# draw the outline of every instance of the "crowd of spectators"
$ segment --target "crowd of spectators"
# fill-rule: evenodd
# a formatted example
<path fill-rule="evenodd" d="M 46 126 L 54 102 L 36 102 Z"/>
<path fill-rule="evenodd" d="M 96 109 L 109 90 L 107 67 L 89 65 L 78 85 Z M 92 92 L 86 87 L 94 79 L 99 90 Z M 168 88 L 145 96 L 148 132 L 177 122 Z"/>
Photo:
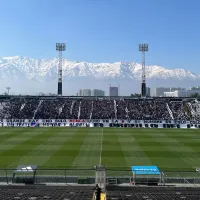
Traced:
<path fill-rule="evenodd" d="M 59 112 L 59 117 L 57 118 L 62 119 L 70 119 L 72 116 L 72 110 L 73 106 L 72 106 L 73 104 L 71 100 L 63 100 L 63 105 L 60 107 Z"/>
<path fill-rule="evenodd" d="M 169 107 L 172 112 L 173 116 L 174 119 L 179 120 L 190 120 L 189 112 L 188 114 L 187 112 L 186 105 L 182 102 L 172 101 L 168 103 Z"/>
<path fill-rule="evenodd" d="M 139 119 L 146 120 L 150 119 L 159 120 L 166 120 L 171 119 L 169 113 L 168 109 L 167 111 L 166 103 L 162 101 L 150 100 L 145 101 L 143 100 L 121 100 L 117 101 L 117 118 L 120 119 Z"/>
<path fill-rule="evenodd" d="M 38 108 L 35 113 L 35 117 L 33 118 L 40 119 L 58 119 L 59 117 L 59 111 L 62 106 L 64 102 L 62 100 L 58 100 L 54 99 L 53 100 L 49 100 L 43 101 L 43 99 L 39 105 L 38 103 Z"/>
<path fill-rule="evenodd" d="M 152 120 L 167 120 L 171 119 L 180 120 L 189 120 L 190 118 L 187 110 L 183 101 L 174 101 L 168 102 L 164 100 L 148 99 L 150 100 L 138 99 L 122 99 L 118 100 L 102 99 L 71 99 L 59 98 L 40 100 L 42 99 L 36 98 L 29 99 L 23 98 L 19 99 L 1 100 L 0 103 L 0 119 L 11 119 L 129 119 Z"/>
<path fill-rule="evenodd" d="M 91 118 L 94 119 L 113 119 L 117 118 L 115 116 L 114 101 L 112 100 L 94 100 L 93 103 L 92 114 Z"/>
<path fill-rule="evenodd" d="M 13 99 L 8 101 L 8 100 L 0 102 L 0 118 L 15 119 L 24 119 L 30 116 L 33 116 L 35 110 L 36 110 L 39 101 L 36 99 L 32 100 L 26 99 L 22 98 L 24 99 Z"/>
<path fill-rule="evenodd" d="M 198 120 L 199 122 L 200 118 L 200 102 L 196 100 L 194 100 L 190 102 L 187 102 L 188 110 L 190 111 L 192 120 Z"/>
<path fill-rule="evenodd" d="M 94 101 L 81 101 L 81 107 L 80 114 L 79 118 L 82 119 L 90 119 L 92 114 L 93 102 Z"/>

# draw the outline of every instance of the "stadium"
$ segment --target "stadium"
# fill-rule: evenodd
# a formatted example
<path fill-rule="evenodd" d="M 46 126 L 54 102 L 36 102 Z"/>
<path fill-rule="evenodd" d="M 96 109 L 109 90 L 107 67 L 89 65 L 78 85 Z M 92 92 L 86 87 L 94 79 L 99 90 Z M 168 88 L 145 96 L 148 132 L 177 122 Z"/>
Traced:
<path fill-rule="evenodd" d="M 194 73 L 190 70 L 199 70 L 198 46 L 200 29 L 198 25 L 200 16 L 198 2 L 158 1 L 113 1 L 109 0 L 101 1 L 69 1 L 8 1 L 1 1 L 0 20 L 1 24 L 0 41 L 0 96 L 0 200 L 200 200 L 200 87 L 193 87 L 198 85 L 200 80 L 200 74 Z M 152 50 L 148 55 L 149 45 L 145 43 L 137 44 L 142 40 L 148 40 L 152 45 Z M 63 60 L 63 53 L 66 49 L 66 40 L 69 54 Z M 154 96 L 150 93 L 152 87 L 156 87 Z M 109 94 L 105 97 L 105 91 L 109 84 Z M 55 59 L 55 49 L 59 55 Z M 147 67 L 145 58 L 149 60 Z M 140 52 L 140 58 L 135 54 Z"/>
<path fill-rule="evenodd" d="M 2 199 L 49 199 L 98 199 L 97 195 L 99 188 L 95 189 L 96 183 L 101 189 L 101 199 L 198 199 L 200 178 L 199 173 L 199 130 L 200 126 L 199 115 L 199 100 L 188 98 L 141 98 L 119 97 L 96 97 L 34 96 L 1 96 L 0 101 L 0 128 L 1 144 L 0 181 L 2 185 L 0 194 Z"/>
<path fill-rule="evenodd" d="M 145 53 L 148 49 L 148 44 L 139 44 L 139 51 L 143 53 L 142 70 L 141 97 L 103 96 L 62 96 L 62 53 L 65 49 L 65 43 L 56 43 L 56 49 L 59 53 L 58 74 L 58 94 L 54 96 L 46 96 L 0 95 L 0 120 L 1 128 L 0 135 L 1 139 L 0 152 L 0 199 L 23 199 L 38 200 L 42 199 L 77 200 L 97 200 L 162 199 L 200 199 L 200 193 L 200 165 L 199 154 L 200 104 L 199 99 L 166 97 L 162 98 L 155 98 L 147 97 L 145 62 Z"/>

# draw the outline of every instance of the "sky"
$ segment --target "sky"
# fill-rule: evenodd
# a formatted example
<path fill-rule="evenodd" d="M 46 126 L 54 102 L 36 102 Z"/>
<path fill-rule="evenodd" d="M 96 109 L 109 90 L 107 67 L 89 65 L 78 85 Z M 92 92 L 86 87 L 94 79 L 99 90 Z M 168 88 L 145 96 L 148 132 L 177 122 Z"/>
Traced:
<path fill-rule="evenodd" d="M 183 68 L 196 73 L 200 73 L 200 50 L 198 47 L 200 44 L 200 0 L 96 0 L 0 0 L 0 57 L 11 56 L 25 56 L 35 58 L 50 58 L 58 56 L 55 47 L 56 42 L 66 42 L 66 50 L 64 53 L 64 57 L 72 61 L 101 62 L 141 62 L 141 55 L 138 49 L 138 44 L 143 43 L 149 44 L 149 51 L 146 55 L 146 61 L 147 65 L 159 65 L 169 69 L 178 68 Z"/>

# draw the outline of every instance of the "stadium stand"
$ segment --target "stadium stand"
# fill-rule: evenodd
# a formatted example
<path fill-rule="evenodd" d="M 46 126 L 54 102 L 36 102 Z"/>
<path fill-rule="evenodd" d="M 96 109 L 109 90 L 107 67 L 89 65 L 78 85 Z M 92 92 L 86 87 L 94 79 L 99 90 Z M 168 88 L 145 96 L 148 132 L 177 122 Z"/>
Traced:
<path fill-rule="evenodd" d="M 173 114 L 174 119 L 179 120 L 190 120 L 190 118 L 188 114 L 184 108 L 184 106 L 183 102 L 181 102 L 171 101 L 169 104 L 169 106 Z"/>
<path fill-rule="evenodd" d="M 192 100 L 194 101 L 187 102 L 187 106 L 191 117 L 192 117 L 193 120 L 200 120 L 200 102 L 197 100 Z"/>
<path fill-rule="evenodd" d="M 96 100 L 92 102 L 94 103 L 93 104 L 92 117 L 90 118 L 95 119 L 116 119 L 114 107 L 114 101 L 112 100 Z"/>
<path fill-rule="evenodd" d="M 0 186 L 0 199 L 3 200 L 11 200 L 15 199 L 26 200 L 42 200 L 46 199 L 53 200 L 92 200 L 94 192 L 94 186 L 44 186 L 40 185 L 22 186 L 13 185 L 11 186 Z"/>
<path fill-rule="evenodd" d="M 152 100 L 147 100 L 143 101 L 139 100 L 119 100 L 121 101 L 117 101 L 117 118 L 120 119 L 139 119 L 143 120 L 147 119 L 158 120 L 166 120 L 171 119 L 168 111 L 166 105 L 166 103 L 162 101 Z"/>
<path fill-rule="evenodd" d="M 194 200 L 200 199 L 200 190 L 199 188 L 189 187 L 127 187 L 111 186 L 107 186 L 106 199 L 107 200 L 144 200 L 142 199 L 151 200 L 173 200 L 177 199 Z"/>
<path fill-rule="evenodd" d="M 197 112 L 197 103 L 190 102 L 186 103 L 181 99 L 175 101 L 172 99 L 167 99 L 163 98 L 159 99 L 119 99 L 119 98 L 115 100 L 107 98 L 101 99 L 85 99 L 81 98 L 77 99 L 71 98 L 62 98 L 50 97 L 46 98 L 36 97 L 10 97 L 9 99 L 5 98 L 0 100 L 0 118 L 3 119 L 128 119 L 151 120 L 190 120 L 192 115 L 194 120 L 200 115 L 193 114 Z"/>
<path fill-rule="evenodd" d="M 142 99 L 118 98 L 113 99 L 108 97 L 102 98 L 92 98 L 54 97 L 32 97 L 22 96 L 14 97 L 10 96 L 0 98 L 0 119 L 26 119 L 30 119 L 31 123 L 35 119 L 74 119 L 92 119 L 124 119 L 144 120 L 200 120 L 200 104 L 197 100 L 191 99 L 187 99 L 159 98 Z M 95 184 L 96 180 L 93 176 L 84 177 L 84 179 L 77 178 L 79 176 L 45 175 L 37 175 L 35 181 L 27 176 L 25 178 L 17 177 L 14 179 L 9 173 L 0 177 L 0 182 L 7 185 L 0 185 L 0 200 L 22 199 L 38 200 L 42 199 L 61 200 L 81 200 L 94 199 L 94 195 L 98 193 L 98 198 L 110 200 L 132 200 L 130 199 L 141 200 L 145 199 L 148 200 L 183 199 L 187 200 L 200 199 L 200 189 L 195 187 L 180 187 L 142 186 L 138 186 L 135 180 L 134 185 L 124 187 L 116 186 L 118 184 L 124 184 L 128 185 L 132 184 L 132 177 L 106 177 L 108 178 L 104 185 L 112 183 L 108 181 L 114 181 L 116 185 L 107 185 L 101 196 L 93 186 L 75 186 L 78 184 Z M 185 184 L 185 181 L 190 184 L 199 184 L 199 179 L 195 179 L 188 177 L 187 181 L 182 177 L 173 177 L 165 177 L 165 184 Z M 41 185 L 46 183 L 53 184 L 73 183 L 74 186 L 49 186 Z M 16 184 L 22 184 L 22 180 L 24 184 L 32 184 L 30 185 L 20 186 Z M 134 123 L 134 127 L 141 127 L 140 124 Z M 173 124 L 163 124 L 167 127 Z M 155 124 L 150 124 L 153 128 Z"/>
<path fill-rule="evenodd" d="M 200 189 L 196 187 L 180 187 L 158 186 L 154 187 L 136 186 L 106 186 L 106 193 L 97 197 L 96 192 L 94 186 L 60 186 L 30 185 L 23 186 L 15 185 L 2 185 L 0 188 L 0 199 L 5 200 L 10 200 L 14 199 L 27 200 L 27 199 L 34 200 L 42 200 L 46 199 L 53 200 L 90 200 L 94 199 L 113 200 L 144 200 L 142 199 L 151 200 L 167 200 L 171 199 L 173 200 L 177 199 L 192 200 L 196 200 L 200 199 Z"/>

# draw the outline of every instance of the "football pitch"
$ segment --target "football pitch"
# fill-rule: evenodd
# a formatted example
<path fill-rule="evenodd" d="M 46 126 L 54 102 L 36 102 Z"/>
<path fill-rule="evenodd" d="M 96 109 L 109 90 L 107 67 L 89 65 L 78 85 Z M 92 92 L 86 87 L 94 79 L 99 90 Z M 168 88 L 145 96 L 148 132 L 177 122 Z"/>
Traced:
<path fill-rule="evenodd" d="M 96 165 L 106 165 L 107 168 L 118 169 L 131 169 L 131 165 L 156 165 L 162 170 L 195 170 L 195 168 L 200 168 L 200 130 L 182 129 L 144 129 L 122 128 L 0 128 L 0 168 L 14 168 L 21 164 L 35 164 L 42 168 L 92 168 Z"/>

